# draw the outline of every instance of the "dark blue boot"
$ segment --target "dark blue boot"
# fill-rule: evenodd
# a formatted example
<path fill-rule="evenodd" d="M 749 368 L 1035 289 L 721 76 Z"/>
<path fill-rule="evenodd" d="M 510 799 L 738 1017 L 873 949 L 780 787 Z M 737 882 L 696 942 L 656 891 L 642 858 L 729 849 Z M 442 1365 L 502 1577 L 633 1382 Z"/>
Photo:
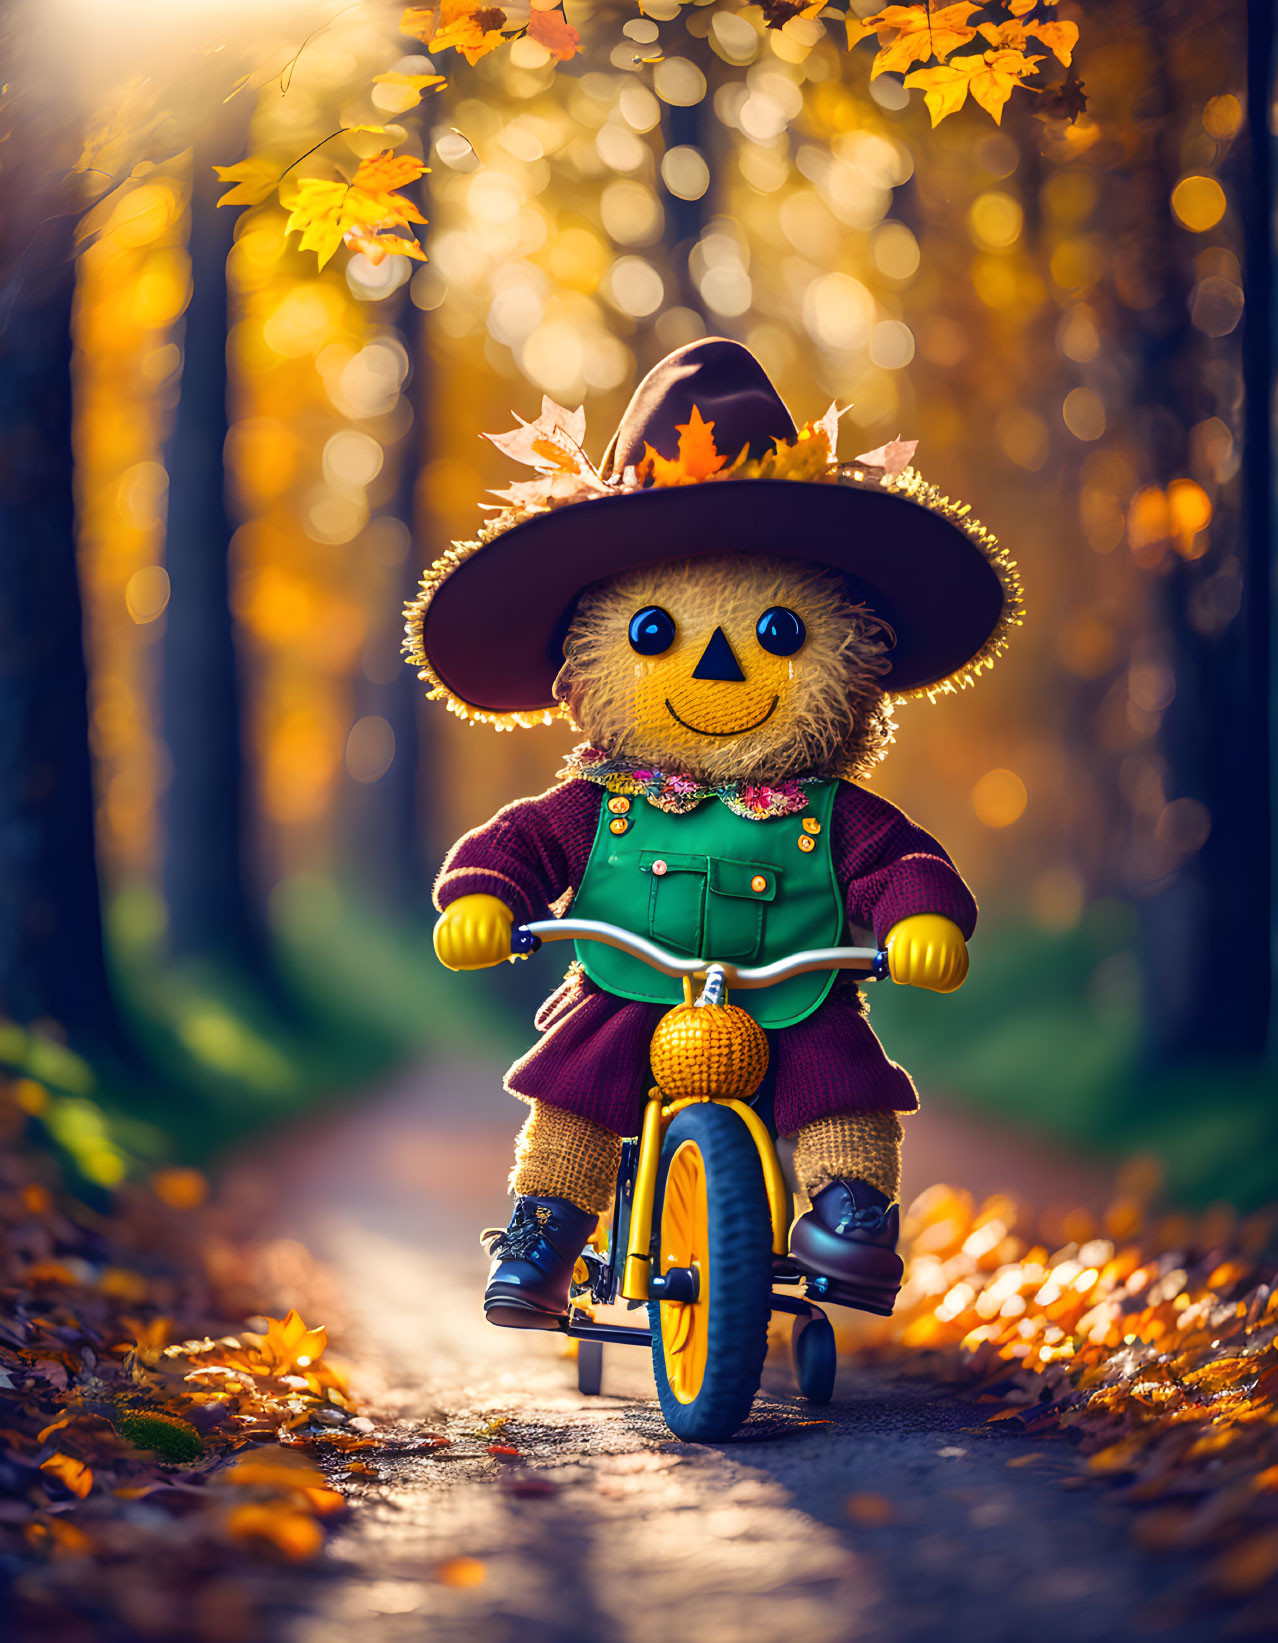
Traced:
<path fill-rule="evenodd" d="M 797 1221 L 791 1231 L 790 1255 L 800 1269 L 814 1278 L 807 1292 L 817 1298 L 884 1316 L 890 1315 L 903 1278 L 903 1264 L 894 1250 L 899 1236 L 899 1206 L 865 1181 L 850 1178 L 833 1182 L 812 1196 L 811 1209 Z"/>
<path fill-rule="evenodd" d="M 493 1259 L 484 1299 L 485 1314 L 492 1324 L 513 1328 L 555 1329 L 568 1310 L 569 1288 L 575 1264 L 599 1218 L 581 1210 L 565 1198 L 524 1196 L 517 1198 L 508 1228 L 487 1230 L 481 1237 Z"/>

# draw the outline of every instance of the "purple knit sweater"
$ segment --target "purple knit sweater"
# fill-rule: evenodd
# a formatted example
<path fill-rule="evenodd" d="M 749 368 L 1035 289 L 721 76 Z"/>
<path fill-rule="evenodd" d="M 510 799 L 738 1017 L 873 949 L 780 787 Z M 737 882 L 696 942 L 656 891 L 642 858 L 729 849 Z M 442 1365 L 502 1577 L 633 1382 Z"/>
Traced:
<path fill-rule="evenodd" d="M 541 1040 L 507 1073 L 506 1088 L 514 1095 L 569 1109 L 621 1134 L 634 1134 L 648 1084 L 647 1045 L 664 1008 L 622 999 L 598 989 L 575 964 L 535 1017 Z M 502 899 L 520 922 L 560 912 L 583 878 L 595 835 L 604 789 L 583 779 L 569 779 L 537 797 L 516 801 L 458 841 L 447 857 L 434 890 L 439 911 L 463 895 L 481 893 Z M 832 859 L 849 925 L 871 928 L 880 946 L 898 921 L 921 912 L 944 915 L 970 937 L 978 911 L 971 894 L 940 845 L 890 803 L 855 785 L 840 783 L 830 826 Z M 888 1059 L 865 1018 L 866 1006 L 855 983 L 842 977 L 818 1010 L 797 1025 L 769 1033 L 777 1131 L 789 1136 L 815 1118 L 853 1111 L 917 1109 L 917 1094 L 907 1073 Z"/>

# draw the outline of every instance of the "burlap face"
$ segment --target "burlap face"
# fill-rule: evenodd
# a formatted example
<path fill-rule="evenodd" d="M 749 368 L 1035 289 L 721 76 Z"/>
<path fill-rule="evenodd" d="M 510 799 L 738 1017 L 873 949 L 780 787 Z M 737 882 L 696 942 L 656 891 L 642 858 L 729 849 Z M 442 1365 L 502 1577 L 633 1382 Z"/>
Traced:
<path fill-rule="evenodd" d="M 890 637 L 873 617 L 851 602 L 837 576 L 801 561 L 726 556 L 653 565 L 598 584 L 584 593 L 565 645 L 566 662 L 555 689 L 592 745 L 711 783 L 780 780 L 793 775 L 863 776 L 884 756 L 893 734 L 891 706 L 880 687 Z M 676 637 L 667 651 L 653 658 L 636 655 L 627 636 L 632 617 L 646 606 L 658 606 L 674 620 Z M 775 605 L 793 611 L 804 623 L 806 639 L 792 657 L 772 655 L 755 633 L 761 615 Z M 741 680 L 699 679 L 693 676 L 716 629 L 721 629 L 743 676 Z"/>

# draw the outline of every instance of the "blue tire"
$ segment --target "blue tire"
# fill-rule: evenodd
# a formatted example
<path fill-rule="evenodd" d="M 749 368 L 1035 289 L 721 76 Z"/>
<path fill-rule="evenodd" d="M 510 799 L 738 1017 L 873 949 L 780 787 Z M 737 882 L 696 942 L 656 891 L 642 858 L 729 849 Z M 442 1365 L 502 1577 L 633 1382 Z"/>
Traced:
<path fill-rule="evenodd" d="M 698 1275 L 697 1302 L 650 1301 L 655 1376 L 662 1411 L 671 1432 L 683 1441 L 701 1443 L 721 1442 L 731 1437 L 747 1417 L 759 1386 L 767 1345 L 772 1273 L 771 1224 L 762 1168 L 756 1146 L 745 1124 L 731 1109 L 708 1102 L 685 1108 L 671 1123 L 664 1138 L 654 1202 L 652 1272 L 664 1273 L 672 1266 L 694 1265 Z"/>

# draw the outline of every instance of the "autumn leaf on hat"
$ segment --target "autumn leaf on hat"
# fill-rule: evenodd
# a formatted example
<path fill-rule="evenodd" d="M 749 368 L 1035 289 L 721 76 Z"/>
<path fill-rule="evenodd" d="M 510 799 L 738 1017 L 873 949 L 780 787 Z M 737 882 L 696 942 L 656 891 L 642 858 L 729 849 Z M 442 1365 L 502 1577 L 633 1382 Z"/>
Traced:
<path fill-rule="evenodd" d="M 580 497 L 606 493 L 609 489 L 582 448 L 586 425 L 584 408 L 569 411 L 547 396 L 543 396 L 541 415 L 532 423 L 517 417 L 520 426 L 506 433 L 482 435 L 506 455 L 541 474 L 539 480 L 519 482 L 493 494 L 508 506 L 534 508 Z"/>
<path fill-rule="evenodd" d="M 884 444 L 872 451 L 858 455 L 854 460 L 855 467 L 867 469 L 881 469 L 883 478 L 888 479 L 895 478 L 909 467 L 919 442 L 915 440 L 902 440 L 898 438 Z"/>
<path fill-rule="evenodd" d="M 687 424 L 676 424 L 679 433 L 678 454 L 673 460 L 663 457 L 649 444 L 645 444 L 645 457 L 638 467 L 639 481 L 659 486 L 674 486 L 699 482 L 711 478 L 725 466 L 728 458 L 717 451 L 713 437 L 714 422 L 704 420 L 699 410 L 694 404 Z"/>

